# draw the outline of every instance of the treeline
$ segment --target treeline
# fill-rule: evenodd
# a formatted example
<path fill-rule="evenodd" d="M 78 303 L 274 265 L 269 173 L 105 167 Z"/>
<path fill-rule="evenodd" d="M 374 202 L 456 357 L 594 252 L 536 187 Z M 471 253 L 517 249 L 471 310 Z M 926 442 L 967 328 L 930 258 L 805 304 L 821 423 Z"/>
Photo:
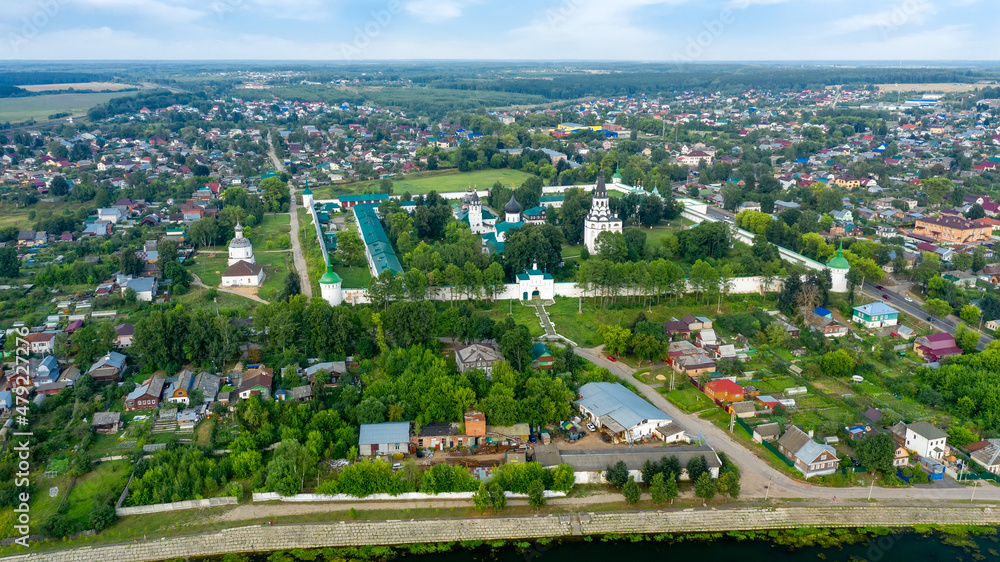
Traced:
<path fill-rule="evenodd" d="M 211 313 L 204 309 L 197 309 L 191 312 L 179 305 L 172 308 L 156 308 L 137 323 L 131 352 L 142 357 L 144 369 L 151 373 L 155 370 L 162 369 L 169 373 L 176 372 L 184 363 L 191 362 L 220 373 L 224 363 L 238 356 L 240 345 L 246 341 L 246 335 L 232 323 L 229 317 Z"/>

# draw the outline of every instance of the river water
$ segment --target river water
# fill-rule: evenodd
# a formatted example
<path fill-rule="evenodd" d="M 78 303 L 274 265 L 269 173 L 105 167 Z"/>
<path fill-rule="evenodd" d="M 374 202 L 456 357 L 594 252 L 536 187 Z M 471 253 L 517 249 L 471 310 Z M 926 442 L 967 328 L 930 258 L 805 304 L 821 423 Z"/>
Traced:
<path fill-rule="evenodd" d="M 497 549 L 455 550 L 449 553 L 404 556 L 399 559 L 405 562 L 665 562 L 793 562 L 815 560 L 830 562 L 949 562 L 1000 561 L 1000 538 L 993 536 L 968 537 L 960 541 L 940 536 L 907 534 L 875 538 L 855 544 L 828 548 L 814 546 L 794 549 L 761 541 L 738 542 L 730 539 L 721 539 L 708 542 L 687 542 L 671 545 L 649 541 L 635 542 L 569 541 L 540 546 L 534 545 L 524 549 L 513 547 Z"/>

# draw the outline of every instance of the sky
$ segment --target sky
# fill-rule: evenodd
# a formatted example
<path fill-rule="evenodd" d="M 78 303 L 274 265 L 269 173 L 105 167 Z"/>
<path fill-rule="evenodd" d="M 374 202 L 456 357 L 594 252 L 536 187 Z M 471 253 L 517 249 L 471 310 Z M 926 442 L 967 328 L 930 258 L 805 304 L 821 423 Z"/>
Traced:
<path fill-rule="evenodd" d="M 0 0 L 0 60 L 75 60 L 79 59 L 176 60 L 352 60 L 431 59 L 712 61 L 793 60 L 1000 60 L 1000 43 L 994 37 L 1000 6 L 996 0 L 349 0 Z"/>

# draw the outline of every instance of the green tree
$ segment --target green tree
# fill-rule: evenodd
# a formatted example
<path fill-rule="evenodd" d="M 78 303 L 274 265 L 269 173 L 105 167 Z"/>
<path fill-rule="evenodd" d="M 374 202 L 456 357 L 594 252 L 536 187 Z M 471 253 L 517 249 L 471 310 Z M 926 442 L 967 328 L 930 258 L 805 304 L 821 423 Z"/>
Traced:
<path fill-rule="evenodd" d="M 657 472 L 652 478 L 649 485 L 651 495 L 654 502 L 659 504 L 668 500 L 668 492 L 667 485 L 664 474 L 661 472 Z"/>
<path fill-rule="evenodd" d="M 847 351 L 843 349 L 839 349 L 825 353 L 821 360 L 821 366 L 825 373 L 832 376 L 842 376 L 851 373 L 856 365 L 854 357 Z"/>
<path fill-rule="evenodd" d="M 889 433 L 877 433 L 859 440 L 854 446 L 856 457 L 859 463 L 870 472 L 878 472 L 884 475 L 894 474 L 895 443 Z"/>
<path fill-rule="evenodd" d="M 546 499 L 544 495 L 545 486 L 543 481 L 537 478 L 530 483 L 528 491 L 529 506 L 536 511 L 546 504 Z"/>
<path fill-rule="evenodd" d="M 739 497 L 741 490 L 739 473 L 734 471 L 728 471 L 722 473 L 719 478 L 718 485 L 719 491 L 735 499 Z"/>
<path fill-rule="evenodd" d="M 641 491 L 638 484 L 637 484 L 632 476 L 629 476 L 626 482 L 622 487 L 622 492 L 626 502 L 630 505 L 634 505 L 639 502 L 641 495 Z"/>
<path fill-rule="evenodd" d="M 7 278 L 12 278 L 19 277 L 20 262 L 16 250 L 13 246 L 7 246 L 0 249 L 0 277 Z"/>
<path fill-rule="evenodd" d="M 695 482 L 695 492 L 696 496 L 701 498 L 707 502 L 714 498 L 717 492 L 717 486 L 715 481 L 708 472 L 705 472 L 700 475 Z"/>
<path fill-rule="evenodd" d="M 299 274 L 294 270 L 290 270 L 286 275 L 282 291 L 278 299 L 280 301 L 287 301 L 290 297 L 301 294 L 301 288 Z"/>
<path fill-rule="evenodd" d="M 287 184 L 277 177 L 270 177 L 261 181 L 259 188 L 261 192 L 261 198 L 264 204 L 265 211 L 274 213 L 287 211 L 290 203 L 290 193 Z"/>
<path fill-rule="evenodd" d="M 631 337 L 631 331 L 620 326 L 605 324 L 599 327 L 597 333 L 600 338 L 604 341 L 605 351 L 612 355 L 622 355 L 626 353 Z"/>
<path fill-rule="evenodd" d="M 480 482 L 480 483 L 475 493 L 474 491 L 473 498 L 474 506 L 478 511 L 483 512 L 490 506 L 490 495 L 485 482 Z"/>
<path fill-rule="evenodd" d="M 919 188 L 927 194 L 928 200 L 931 204 L 935 204 L 943 202 L 945 196 L 953 192 L 955 188 L 954 184 L 950 179 L 939 177 L 920 180 Z"/>
<path fill-rule="evenodd" d="M 975 305 L 967 304 L 962 307 L 959 312 L 959 316 L 962 320 L 971 325 L 979 321 L 981 314 L 980 310 Z"/>
<path fill-rule="evenodd" d="M 487 487 L 490 499 L 490 503 L 494 510 L 498 512 L 506 508 L 507 499 L 506 495 L 502 487 L 498 481 L 492 478 Z"/>
<path fill-rule="evenodd" d="M 607 482 L 615 487 L 622 488 L 629 479 L 628 469 L 623 461 L 619 461 L 613 465 L 609 465 L 604 472 L 604 477 Z"/>
<path fill-rule="evenodd" d="M 601 258 L 613 263 L 621 263 L 629 260 L 629 249 L 623 234 L 619 232 L 603 231 L 597 235 L 596 245 L 597 253 Z"/>
<path fill-rule="evenodd" d="M 978 331 L 971 329 L 962 322 L 957 328 L 954 336 L 956 344 L 964 353 L 971 353 L 975 351 L 980 340 L 980 335 Z"/>
<path fill-rule="evenodd" d="M 937 298 L 932 298 L 926 300 L 922 306 L 923 310 L 932 316 L 940 318 L 948 316 L 952 311 L 951 305 L 945 300 Z"/>
<path fill-rule="evenodd" d="M 356 267 L 364 265 L 365 256 L 365 249 L 364 244 L 357 232 L 351 229 L 347 229 L 337 232 L 337 252 L 340 259 L 345 265 Z"/>

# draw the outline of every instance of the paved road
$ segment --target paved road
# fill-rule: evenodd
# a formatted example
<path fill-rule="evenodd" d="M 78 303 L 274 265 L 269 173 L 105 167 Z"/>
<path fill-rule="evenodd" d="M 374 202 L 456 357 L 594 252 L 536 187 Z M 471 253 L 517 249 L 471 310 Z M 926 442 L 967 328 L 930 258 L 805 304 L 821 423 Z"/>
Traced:
<path fill-rule="evenodd" d="M 932 323 L 926 320 L 930 315 L 921 308 L 921 303 L 915 300 L 911 301 L 906 300 L 907 294 L 902 290 L 895 290 L 885 287 L 878 289 L 876 284 L 865 282 L 861 292 L 867 296 L 885 302 L 894 308 L 915 318 L 918 322 L 949 333 L 954 334 L 961 320 L 952 315 L 944 318 L 932 318 Z M 983 350 L 994 338 L 984 333 L 981 337 L 976 349 Z M 889 295 L 889 300 L 884 299 L 881 295 Z"/>
<path fill-rule="evenodd" d="M 772 467 L 752 451 L 737 441 L 724 430 L 694 415 L 684 413 L 664 398 L 659 392 L 631 376 L 636 370 L 621 362 L 609 362 L 603 352 L 603 345 L 595 348 L 577 348 L 576 353 L 595 364 L 607 368 L 613 373 L 637 387 L 642 394 L 657 407 L 669 415 L 692 435 L 700 434 L 718 451 L 726 453 L 741 469 L 741 498 L 761 498 L 765 497 L 807 499 L 866 499 L 869 495 L 869 488 L 860 487 L 844 488 L 832 488 L 816 486 L 792 478 Z M 959 488 L 927 485 L 908 488 L 875 488 L 870 491 L 872 499 L 903 500 L 970 500 L 973 492 L 971 486 Z M 984 484 L 975 492 L 977 500 L 1000 500 L 1000 487 Z"/>
<path fill-rule="evenodd" d="M 290 236 L 291 240 L 294 266 L 300 278 L 300 291 L 308 298 L 312 298 L 312 288 L 306 263 L 299 239 L 299 223 L 297 211 L 297 202 L 296 193 L 293 185 L 289 182 L 290 200 L 289 210 L 290 218 Z M 278 172 L 284 172 L 285 168 L 281 161 L 276 157 L 270 133 L 268 139 L 269 149 L 267 154 Z"/>

